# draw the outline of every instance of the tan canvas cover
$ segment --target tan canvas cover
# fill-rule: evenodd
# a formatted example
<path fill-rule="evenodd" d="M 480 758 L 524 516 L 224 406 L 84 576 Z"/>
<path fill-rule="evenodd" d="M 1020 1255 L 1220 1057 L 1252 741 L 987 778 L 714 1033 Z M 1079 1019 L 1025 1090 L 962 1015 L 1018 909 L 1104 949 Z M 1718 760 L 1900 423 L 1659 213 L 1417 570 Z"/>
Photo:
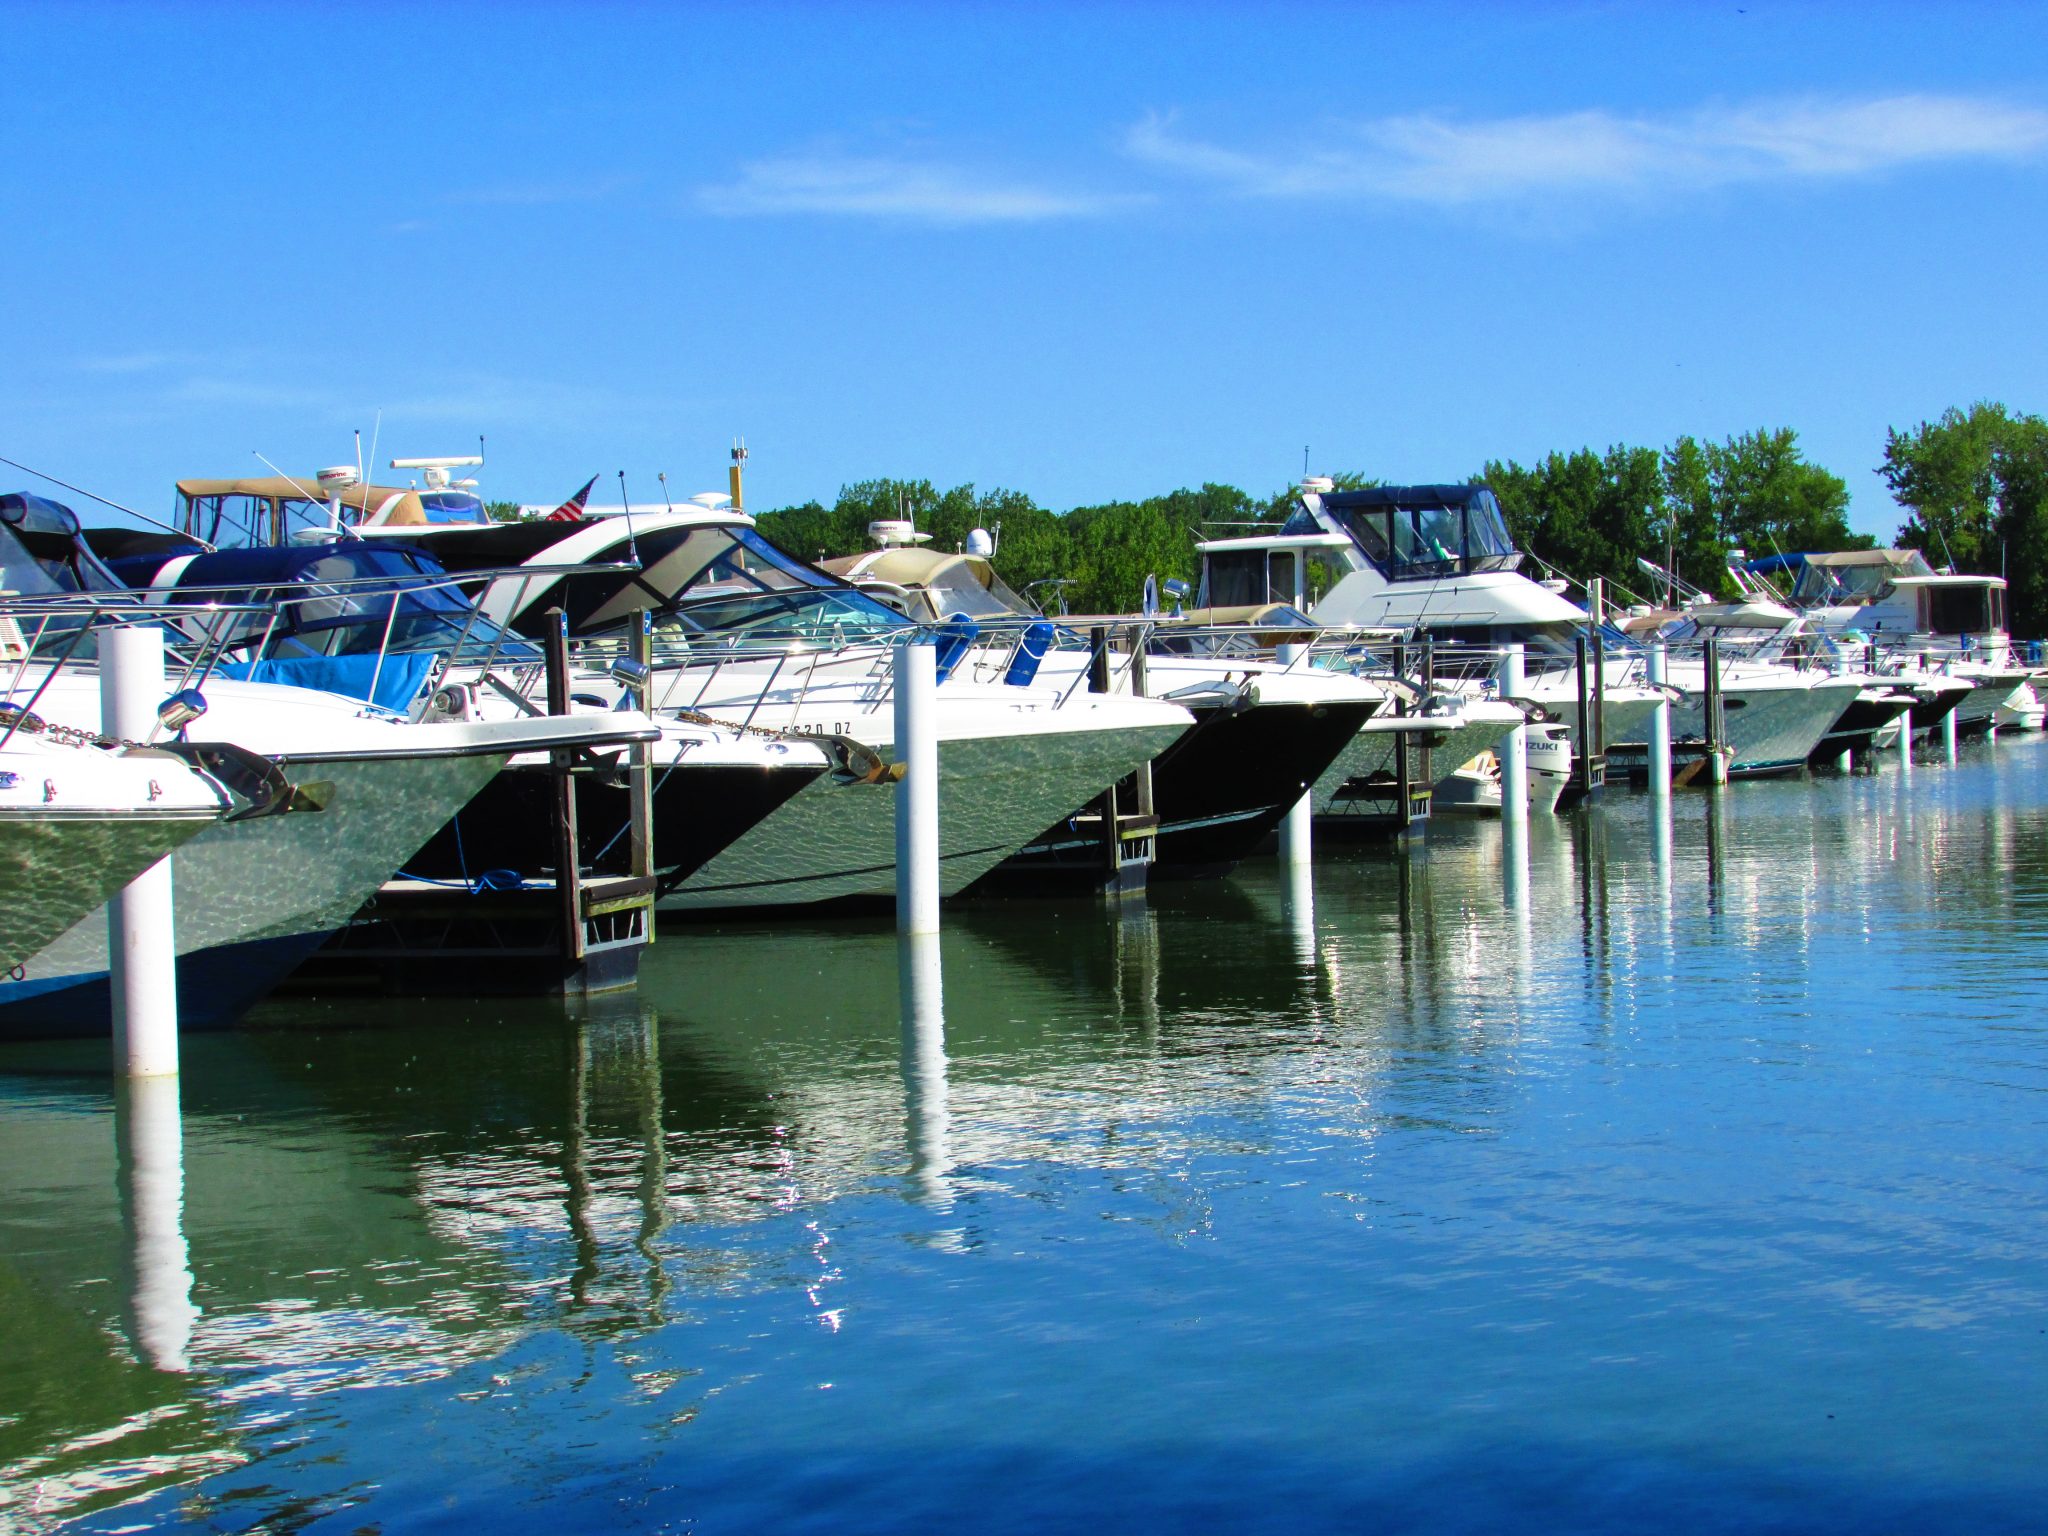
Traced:
<path fill-rule="evenodd" d="M 955 569 L 971 573 L 975 583 L 985 589 L 991 588 L 995 576 L 989 562 L 982 557 L 911 546 L 894 546 L 853 556 L 835 558 L 820 563 L 820 568 L 849 581 L 866 578 L 905 588 L 938 584 L 941 576 L 953 574 Z"/>
<path fill-rule="evenodd" d="M 306 501 L 325 504 L 330 498 L 322 492 L 316 477 L 265 476 L 236 479 L 187 479 L 176 482 L 177 493 L 185 505 L 202 498 L 238 496 L 275 502 Z M 427 524 L 428 520 L 416 489 L 360 484 L 339 492 L 340 503 L 367 517 L 382 512 L 375 520 L 381 525 L 408 526 Z"/>

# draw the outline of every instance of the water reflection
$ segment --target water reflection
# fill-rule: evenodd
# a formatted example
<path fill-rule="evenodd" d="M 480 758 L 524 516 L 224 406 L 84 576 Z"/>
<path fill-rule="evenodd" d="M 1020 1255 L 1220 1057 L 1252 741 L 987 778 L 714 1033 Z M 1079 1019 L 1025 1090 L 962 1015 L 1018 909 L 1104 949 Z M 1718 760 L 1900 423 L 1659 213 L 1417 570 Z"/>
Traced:
<path fill-rule="evenodd" d="M 198 1310 L 191 1301 L 192 1282 L 184 1226 L 184 1163 L 179 1080 L 174 1076 L 133 1079 L 119 1091 L 115 1112 L 122 1213 L 129 1241 L 131 1337 L 140 1357 L 156 1370 L 179 1373 L 188 1369 L 188 1351 Z"/>
<path fill-rule="evenodd" d="M 901 1066 L 905 1103 L 905 1136 L 911 1179 L 922 1200 L 938 1210 L 951 1204 L 946 1178 L 952 1167 L 948 1133 L 949 1120 L 941 945 L 937 934 L 913 934 L 899 939 L 899 983 L 902 1027 Z"/>
<path fill-rule="evenodd" d="M 2048 1086 L 2035 1007 L 2048 928 L 2048 819 L 2036 756 L 2002 747 L 1912 786 L 1883 775 L 1609 802 L 1554 826 L 1442 825 L 1412 852 L 1322 850 L 1311 881 L 1271 866 L 1119 908 L 1004 906 L 951 914 L 944 935 L 907 941 L 863 923 L 665 933 L 638 999 L 577 1014 L 536 1006 L 278 1005 L 256 1032 L 190 1043 L 182 1100 L 113 1097 L 104 1080 L 49 1064 L 0 1079 L 0 1330 L 0 1520 L 79 1513 L 176 1485 L 275 1522 L 294 1500 L 367 1499 L 351 1524 L 405 1524 L 402 1498 L 375 1494 L 383 1457 L 422 1434 L 492 1494 L 589 1485 L 650 1478 L 684 1485 L 746 1444 L 788 1469 L 887 1439 L 943 1482 L 962 1431 L 1025 1443 L 1178 1444 L 1192 1381 L 1228 1395 L 1248 1429 L 1301 1449 L 1392 1445 L 1457 1391 L 1487 1444 L 1521 1444 L 1561 1416 L 1587 1444 L 1705 1435 L 1719 1461 L 1865 1453 L 1803 1440 L 1834 1406 L 1789 1421 L 1786 1380 L 1953 1371 L 2011 1426 L 2039 1425 L 1966 1362 L 2010 1357 L 1973 1332 L 2039 1304 L 2038 1182 L 2003 1159 L 2012 1104 Z M 1945 1433 L 1910 1408 L 1860 1439 L 1895 1457 Z M 1709 1347 L 1738 1325 L 1754 1353 Z M 1662 1403 L 1709 1405 L 1675 1428 Z M 177 1514 L 165 1493 L 131 1523 Z"/>

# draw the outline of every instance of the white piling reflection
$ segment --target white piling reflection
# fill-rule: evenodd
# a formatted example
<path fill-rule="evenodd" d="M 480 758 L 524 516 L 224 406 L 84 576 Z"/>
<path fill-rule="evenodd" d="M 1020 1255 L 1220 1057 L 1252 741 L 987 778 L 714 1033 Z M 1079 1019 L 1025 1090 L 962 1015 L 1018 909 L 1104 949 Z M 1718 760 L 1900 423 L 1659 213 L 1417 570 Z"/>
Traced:
<path fill-rule="evenodd" d="M 1292 941 L 1297 964 L 1305 971 L 1314 970 L 1318 957 L 1315 923 L 1314 878 L 1312 865 L 1304 863 L 1283 866 L 1283 915 Z"/>
<path fill-rule="evenodd" d="M 1512 971 L 1517 995 L 1528 984 L 1532 949 L 1533 927 L 1529 832 L 1528 820 L 1511 820 L 1504 818 L 1501 823 L 1503 892 L 1504 904 L 1513 940 Z"/>
<path fill-rule="evenodd" d="M 899 936 L 899 983 L 902 1027 L 900 1065 L 905 1094 L 906 1141 L 911 1177 L 922 1200 L 941 1209 L 951 1206 L 951 1193 L 946 1178 L 952 1169 L 940 938 L 935 933 L 912 933 Z"/>
<path fill-rule="evenodd" d="M 1673 867 L 1674 807 L 1669 797 L 1657 797 L 1651 801 L 1652 829 L 1652 859 L 1660 929 L 1668 952 L 1674 938 L 1674 872 Z"/>
<path fill-rule="evenodd" d="M 185 1372 L 197 1309 L 191 1299 L 193 1280 L 183 1222 L 182 1130 L 179 1079 L 173 1075 L 134 1078 L 117 1089 L 115 1128 L 122 1207 L 130 1248 L 132 1282 L 130 1313 L 133 1342 L 142 1361 L 162 1372 Z"/>

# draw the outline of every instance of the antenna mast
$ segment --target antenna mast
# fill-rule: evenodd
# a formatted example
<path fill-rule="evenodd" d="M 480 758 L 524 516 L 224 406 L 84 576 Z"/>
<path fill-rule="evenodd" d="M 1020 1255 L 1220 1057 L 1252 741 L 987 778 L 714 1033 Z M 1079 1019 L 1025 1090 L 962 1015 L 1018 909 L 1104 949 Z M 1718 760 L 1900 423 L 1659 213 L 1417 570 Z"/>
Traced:
<path fill-rule="evenodd" d="M 729 471 L 729 486 L 731 510 L 737 513 L 744 511 L 743 496 L 743 470 L 748 454 L 743 437 L 735 439 L 731 453 L 731 465 Z"/>

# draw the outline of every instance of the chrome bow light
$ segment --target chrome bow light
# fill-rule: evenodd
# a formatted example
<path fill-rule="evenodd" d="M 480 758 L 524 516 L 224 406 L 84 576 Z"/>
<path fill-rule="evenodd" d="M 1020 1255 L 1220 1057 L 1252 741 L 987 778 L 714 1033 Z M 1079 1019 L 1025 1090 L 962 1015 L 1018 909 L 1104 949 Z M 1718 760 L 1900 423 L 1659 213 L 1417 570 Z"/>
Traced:
<path fill-rule="evenodd" d="M 208 712 L 208 703 L 196 688 L 186 688 L 175 693 L 159 705 L 157 715 L 160 726 L 167 732 L 177 733 Z"/>
<path fill-rule="evenodd" d="M 644 688 L 651 677 L 652 669 L 649 664 L 625 654 L 620 654 L 612 659 L 609 665 L 609 674 L 613 680 L 626 687 L 638 690 Z"/>

